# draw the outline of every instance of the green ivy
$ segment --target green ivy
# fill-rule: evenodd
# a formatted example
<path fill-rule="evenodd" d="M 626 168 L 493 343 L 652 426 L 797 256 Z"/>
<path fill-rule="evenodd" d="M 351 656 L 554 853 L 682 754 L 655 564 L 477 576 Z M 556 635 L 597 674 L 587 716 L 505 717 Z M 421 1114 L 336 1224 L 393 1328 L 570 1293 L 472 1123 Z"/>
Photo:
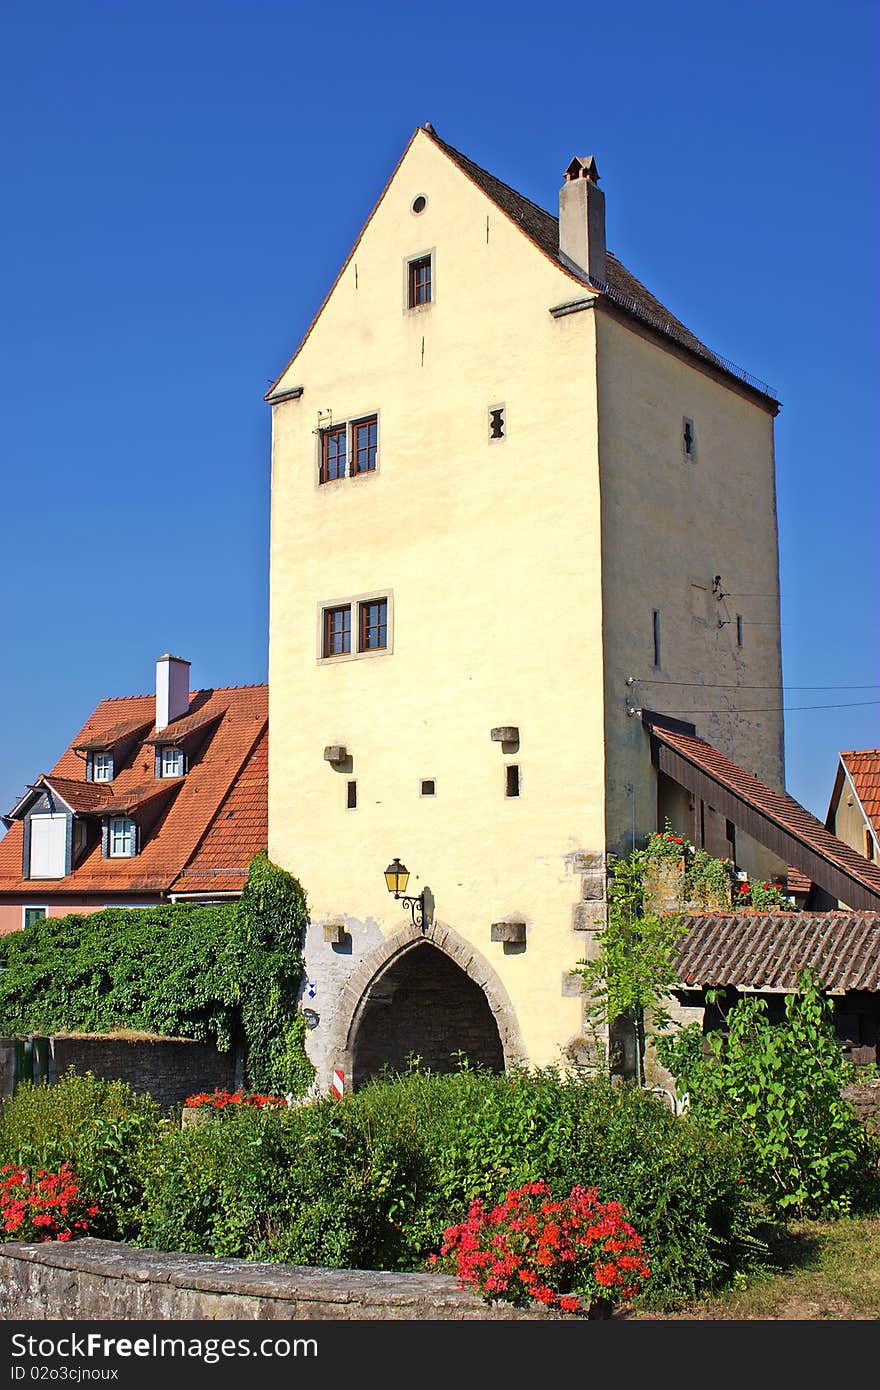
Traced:
<path fill-rule="evenodd" d="M 306 898 L 299 882 L 260 853 L 252 861 L 245 890 L 239 902 L 201 906 L 173 904 L 137 909 L 108 909 L 92 914 L 45 919 L 3 939 L 0 978 L 0 1030 L 7 1034 L 104 1033 L 120 1029 L 141 1030 L 211 1043 L 224 1053 L 242 1041 L 247 1051 L 248 1083 L 257 1089 L 304 1093 L 314 1073 L 304 1051 L 304 1022 L 295 1005 L 303 969 L 301 946 L 307 918 Z"/>

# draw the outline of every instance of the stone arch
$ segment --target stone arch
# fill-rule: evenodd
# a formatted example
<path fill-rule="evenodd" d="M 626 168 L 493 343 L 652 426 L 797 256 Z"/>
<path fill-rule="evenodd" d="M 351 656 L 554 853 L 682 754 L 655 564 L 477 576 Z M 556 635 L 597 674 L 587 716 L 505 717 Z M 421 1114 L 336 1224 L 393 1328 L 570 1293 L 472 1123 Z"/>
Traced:
<path fill-rule="evenodd" d="M 346 1091 L 353 1087 L 356 1043 L 365 1012 L 386 978 L 391 977 L 411 953 L 427 946 L 433 947 L 457 967 L 481 992 L 498 1032 L 503 1064 L 506 1069 L 523 1060 L 525 1056 L 515 1012 L 507 992 L 496 971 L 469 943 L 451 928 L 436 921 L 425 930 L 409 924 L 385 940 L 362 960 L 341 993 L 330 1043 L 331 1066 L 344 1069 Z"/>

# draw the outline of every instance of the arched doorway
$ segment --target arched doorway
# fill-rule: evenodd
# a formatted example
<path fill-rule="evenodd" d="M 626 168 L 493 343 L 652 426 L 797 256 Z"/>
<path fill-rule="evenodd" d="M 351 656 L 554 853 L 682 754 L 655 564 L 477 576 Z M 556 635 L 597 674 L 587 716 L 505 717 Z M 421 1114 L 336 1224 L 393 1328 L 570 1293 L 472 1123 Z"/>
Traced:
<path fill-rule="evenodd" d="M 463 1053 L 471 1065 L 480 1065 L 494 1072 L 503 1072 L 506 1060 L 498 1025 L 483 989 L 443 951 L 423 940 L 397 956 L 386 969 L 376 974 L 363 993 L 354 1023 L 350 1043 L 352 1085 L 356 1089 L 379 1074 L 385 1066 L 393 1071 L 405 1071 L 411 1058 L 417 1056 L 423 1069 L 441 1073 L 456 1071 Z"/>

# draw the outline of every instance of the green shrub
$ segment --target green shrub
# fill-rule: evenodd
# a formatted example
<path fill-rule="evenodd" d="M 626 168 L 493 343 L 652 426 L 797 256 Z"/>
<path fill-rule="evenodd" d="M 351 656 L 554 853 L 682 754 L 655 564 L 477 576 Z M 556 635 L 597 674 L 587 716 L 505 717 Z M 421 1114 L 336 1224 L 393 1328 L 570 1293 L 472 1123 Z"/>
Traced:
<path fill-rule="evenodd" d="M 80 1190 L 88 1203 L 99 1206 L 99 1215 L 88 1223 L 90 1234 L 113 1239 L 127 1239 L 136 1235 L 140 1226 L 141 1174 L 162 1132 L 159 1111 L 150 1097 L 135 1094 L 124 1081 L 100 1081 L 90 1074 L 79 1076 L 70 1071 L 53 1087 L 23 1083 L 0 1107 L 0 1163 L 13 1163 L 32 1169 L 57 1170 L 67 1162 L 78 1178 Z"/>
<path fill-rule="evenodd" d="M 439 1248 L 445 1228 L 463 1221 L 472 1196 L 493 1204 L 503 1201 L 506 1191 L 543 1177 L 556 1194 L 566 1195 L 575 1184 L 597 1187 L 601 1199 L 622 1201 L 643 1241 L 653 1271 L 644 1302 L 668 1307 L 723 1286 L 737 1269 L 762 1253 L 735 1142 L 692 1117 L 674 1117 L 664 1104 L 635 1086 L 615 1087 L 603 1080 L 562 1076 L 550 1068 L 536 1073 L 516 1072 L 495 1076 L 466 1071 L 448 1076 L 415 1075 L 376 1083 L 339 1103 L 340 1109 L 360 1110 L 366 1124 L 381 1125 L 404 1143 L 417 1136 L 423 1160 L 407 1216 L 402 1247 L 411 1263 L 418 1264 Z"/>
<path fill-rule="evenodd" d="M 395 1268 L 400 1241 L 399 1216 L 406 1208 L 418 1157 L 404 1144 L 362 1126 L 353 1115 L 330 1099 L 283 1111 L 236 1108 L 179 1132 L 169 1132 L 144 1175 L 145 1197 L 141 1240 L 156 1247 L 332 1267 Z"/>
<path fill-rule="evenodd" d="M 752 1182 L 781 1216 L 844 1215 L 856 1206 L 876 1203 L 880 1198 L 877 1176 L 877 1150 L 851 1106 L 840 1096 L 841 1087 L 853 1078 L 853 1067 L 843 1054 L 831 1021 L 832 1005 L 822 994 L 818 981 L 805 971 L 797 991 L 785 1000 L 786 1023 L 774 1024 L 768 1020 L 765 999 L 744 998 L 727 1014 L 728 1035 L 710 1034 L 711 1056 L 691 1071 L 688 1078 L 692 1104 L 708 1127 L 739 1136 Z"/>

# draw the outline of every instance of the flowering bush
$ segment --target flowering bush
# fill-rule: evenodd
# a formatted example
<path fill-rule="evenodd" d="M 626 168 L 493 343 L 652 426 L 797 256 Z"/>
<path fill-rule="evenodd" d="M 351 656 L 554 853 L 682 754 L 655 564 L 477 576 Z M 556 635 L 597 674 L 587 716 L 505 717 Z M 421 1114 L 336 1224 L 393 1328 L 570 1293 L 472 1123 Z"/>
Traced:
<path fill-rule="evenodd" d="M 7 1235 L 23 1241 L 70 1241 L 75 1233 L 86 1234 L 88 1227 L 88 1219 L 97 1216 L 99 1210 L 96 1205 L 88 1206 L 80 1196 L 77 1179 L 67 1163 L 63 1163 L 56 1174 L 40 1168 L 33 1176 L 26 1168 L 5 1164 L 0 1171 L 0 1217 Z"/>
<path fill-rule="evenodd" d="M 595 1188 L 573 1187 L 568 1198 L 554 1201 L 546 1181 L 536 1181 L 507 1192 L 505 1203 L 486 1210 L 478 1199 L 471 1202 L 466 1222 L 446 1229 L 440 1256 L 451 1256 L 461 1281 L 475 1286 L 483 1295 L 517 1302 L 526 1297 L 571 1313 L 634 1296 L 651 1273 L 642 1253 L 642 1240 L 625 1218 L 624 1208 L 617 1202 L 600 1203 Z"/>
<path fill-rule="evenodd" d="M 750 883 L 746 880 L 740 883 L 734 893 L 734 905 L 739 909 L 750 907 L 760 912 L 768 912 L 781 910 L 792 911 L 794 907 L 779 885 L 766 882 L 756 882 Z"/>
<path fill-rule="evenodd" d="M 222 1091 L 218 1089 L 211 1093 L 198 1093 L 187 1098 L 184 1103 L 185 1107 L 191 1108 L 206 1105 L 218 1110 L 222 1110 L 232 1106 L 247 1106 L 259 1108 L 273 1108 L 282 1107 L 287 1104 L 285 1097 L 264 1094 Z"/>

